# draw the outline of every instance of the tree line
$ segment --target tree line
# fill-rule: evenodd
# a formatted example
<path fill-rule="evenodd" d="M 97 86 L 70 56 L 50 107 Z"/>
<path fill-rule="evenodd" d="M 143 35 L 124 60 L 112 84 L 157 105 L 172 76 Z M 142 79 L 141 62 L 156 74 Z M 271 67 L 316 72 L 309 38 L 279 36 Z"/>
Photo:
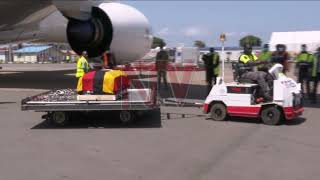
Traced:
<path fill-rule="evenodd" d="M 239 40 L 239 45 L 240 47 L 244 47 L 245 44 L 248 44 L 254 47 L 257 47 L 262 45 L 262 41 L 261 38 L 251 35 L 249 35 L 244 37 Z M 153 39 L 152 48 L 155 48 L 161 46 L 166 46 L 166 43 L 164 39 L 158 37 L 154 37 Z M 203 48 L 207 47 L 206 43 L 204 41 L 200 40 L 196 40 L 195 42 L 194 40 L 194 47 Z"/>

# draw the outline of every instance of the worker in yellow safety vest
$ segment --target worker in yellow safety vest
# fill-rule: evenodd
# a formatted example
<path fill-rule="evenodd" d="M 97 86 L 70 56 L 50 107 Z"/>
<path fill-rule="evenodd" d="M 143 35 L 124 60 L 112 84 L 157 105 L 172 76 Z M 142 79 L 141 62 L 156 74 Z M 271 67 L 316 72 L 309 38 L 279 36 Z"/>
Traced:
<path fill-rule="evenodd" d="M 68 53 L 65 57 L 66 63 L 70 63 L 71 58 L 69 54 Z"/>
<path fill-rule="evenodd" d="M 82 56 L 78 59 L 77 64 L 77 69 L 76 76 L 78 79 L 84 76 L 84 74 L 88 72 L 90 68 L 89 64 L 87 60 L 88 56 L 86 51 L 83 51 L 82 54 Z"/>
<path fill-rule="evenodd" d="M 296 60 L 296 70 L 298 77 L 298 82 L 301 83 L 302 93 L 304 93 L 304 85 L 306 84 L 307 93 L 310 99 L 311 98 L 310 89 L 311 72 L 312 70 L 313 55 L 307 51 L 307 47 L 304 43 L 301 47 L 301 52 L 297 55 Z"/>
<path fill-rule="evenodd" d="M 248 44 L 247 43 L 244 47 L 244 51 L 242 55 L 239 58 L 239 74 L 240 78 L 239 80 L 240 82 L 251 81 L 258 84 L 260 88 L 259 89 L 259 97 L 263 97 L 264 101 L 268 101 L 272 100 L 270 85 L 268 84 L 270 84 L 272 80 L 267 78 L 267 73 L 262 71 L 254 71 L 254 66 L 261 65 L 259 64 L 264 64 L 267 62 L 259 61 L 257 57 L 257 56 L 252 53 L 252 46 Z"/>
<path fill-rule="evenodd" d="M 272 56 L 272 52 L 269 51 L 269 46 L 268 44 L 264 44 L 262 51 L 259 55 L 259 60 L 262 61 L 268 61 L 268 62 L 270 61 Z M 262 64 L 257 66 L 258 71 L 263 71 L 267 72 L 270 66 L 267 64 Z"/>
<path fill-rule="evenodd" d="M 205 64 L 206 72 L 207 90 L 208 95 L 212 88 L 212 85 L 216 84 L 216 80 L 220 73 L 220 66 L 219 68 L 220 62 L 220 57 L 213 47 L 212 46 L 209 50 L 209 53 L 204 55 L 203 56 L 202 58 Z"/>
<path fill-rule="evenodd" d="M 212 53 L 213 69 L 213 76 L 212 81 L 213 79 L 213 84 L 216 84 L 216 80 L 220 73 L 220 57 L 218 53 L 213 51 Z"/>

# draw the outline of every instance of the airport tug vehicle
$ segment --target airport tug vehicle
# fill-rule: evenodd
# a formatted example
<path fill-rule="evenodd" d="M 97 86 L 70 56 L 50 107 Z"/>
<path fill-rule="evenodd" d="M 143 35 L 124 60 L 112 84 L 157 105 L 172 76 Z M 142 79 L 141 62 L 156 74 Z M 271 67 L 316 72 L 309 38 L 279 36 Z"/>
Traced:
<path fill-rule="evenodd" d="M 282 64 L 275 64 L 269 71 L 269 75 L 273 76 L 273 100 L 268 102 L 256 102 L 257 97 L 258 85 L 251 83 L 246 83 L 241 81 L 237 81 L 229 83 L 225 83 L 222 78 L 218 78 L 217 83 L 212 89 L 207 97 L 203 106 L 205 114 L 210 114 L 211 118 L 216 121 L 223 121 L 228 117 L 226 116 L 236 117 L 261 118 L 264 124 L 271 125 L 278 125 L 283 120 L 290 120 L 302 115 L 304 110 L 302 104 L 301 84 L 288 77 L 281 73 L 283 68 Z M 233 69 L 234 75 L 236 78 L 238 69 L 235 62 Z"/>

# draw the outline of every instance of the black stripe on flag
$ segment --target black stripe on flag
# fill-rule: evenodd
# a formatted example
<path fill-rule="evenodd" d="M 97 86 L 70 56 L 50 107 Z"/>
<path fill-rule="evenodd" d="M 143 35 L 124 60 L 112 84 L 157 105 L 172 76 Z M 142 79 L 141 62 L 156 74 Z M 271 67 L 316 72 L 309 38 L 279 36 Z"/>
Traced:
<path fill-rule="evenodd" d="M 105 72 L 103 71 L 97 71 L 95 74 L 94 79 L 93 90 L 94 94 L 104 94 L 103 91 L 103 84 Z"/>

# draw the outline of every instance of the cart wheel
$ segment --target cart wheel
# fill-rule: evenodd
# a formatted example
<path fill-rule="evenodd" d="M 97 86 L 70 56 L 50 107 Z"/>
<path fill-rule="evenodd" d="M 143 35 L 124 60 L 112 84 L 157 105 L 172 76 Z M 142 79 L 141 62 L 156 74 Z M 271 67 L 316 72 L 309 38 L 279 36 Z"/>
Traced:
<path fill-rule="evenodd" d="M 53 112 L 51 115 L 50 120 L 54 125 L 59 126 L 63 126 L 67 124 L 69 120 L 69 117 L 67 113 L 65 112 Z"/>
<path fill-rule="evenodd" d="M 226 119 L 227 115 L 227 111 L 225 106 L 221 103 L 216 103 L 214 104 L 213 104 L 210 111 L 212 120 L 217 121 L 222 121 Z"/>
<path fill-rule="evenodd" d="M 273 106 L 271 106 L 264 108 L 261 112 L 261 118 L 264 124 L 269 125 L 278 125 L 280 123 L 281 119 L 281 112 L 278 108 Z"/>
<path fill-rule="evenodd" d="M 127 124 L 131 123 L 134 119 L 134 113 L 130 111 L 120 111 L 119 117 L 120 115 L 120 120 L 123 124 Z"/>

